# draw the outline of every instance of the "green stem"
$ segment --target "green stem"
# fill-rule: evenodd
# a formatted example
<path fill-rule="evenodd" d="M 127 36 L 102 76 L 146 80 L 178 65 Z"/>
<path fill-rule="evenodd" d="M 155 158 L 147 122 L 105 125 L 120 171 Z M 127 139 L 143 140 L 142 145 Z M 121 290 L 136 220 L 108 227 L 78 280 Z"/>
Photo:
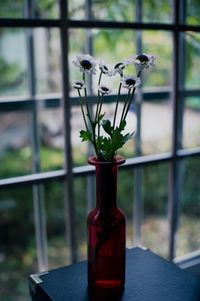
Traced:
<path fill-rule="evenodd" d="M 85 73 L 83 73 L 83 79 L 85 86 L 84 90 L 85 98 L 85 102 L 87 113 L 87 114 L 90 124 L 92 132 L 93 139 L 93 143 L 94 149 L 97 155 L 97 146 L 96 142 L 95 127 L 95 122 L 93 122 L 91 117 L 90 110 L 88 104 L 87 90 L 86 86 L 85 77 Z"/>
<path fill-rule="evenodd" d="M 114 114 L 113 127 L 114 130 L 115 126 L 115 125 L 117 113 L 119 101 L 121 91 L 122 83 L 120 83 L 118 91 L 117 100 Z"/>
<path fill-rule="evenodd" d="M 87 131 L 89 131 L 89 130 L 86 119 L 85 114 L 83 107 L 83 102 L 81 94 L 79 89 L 78 88 L 79 99 L 82 113 L 85 125 Z"/>
<path fill-rule="evenodd" d="M 121 121 L 125 120 L 127 115 L 132 101 L 136 88 L 133 88 L 131 96 L 128 102 L 127 103 L 126 110 L 125 110 L 123 118 L 122 117 Z"/>
<path fill-rule="evenodd" d="M 121 116 L 120 125 L 121 123 L 124 118 L 123 118 L 125 111 L 128 101 L 130 94 L 130 88 L 126 97 L 123 109 Z"/>
<path fill-rule="evenodd" d="M 99 112 L 98 116 L 100 116 L 103 102 L 103 97 L 104 97 L 102 93 L 101 102 L 99 108 Z M 100 121 L 98 118 L 98 139 L 100 136 Z"/>
<path fill-rule="evenodd" d="M 95 124 L 96 124 L 99 114 L 100 99 L 100 93 L 98 90 L 98 98 L 96 111 L 95 118 Z M 101 82 L 102 74 L 103 73 L 102 70 L 99 76 L 98 85 L 99 86 Z"/>

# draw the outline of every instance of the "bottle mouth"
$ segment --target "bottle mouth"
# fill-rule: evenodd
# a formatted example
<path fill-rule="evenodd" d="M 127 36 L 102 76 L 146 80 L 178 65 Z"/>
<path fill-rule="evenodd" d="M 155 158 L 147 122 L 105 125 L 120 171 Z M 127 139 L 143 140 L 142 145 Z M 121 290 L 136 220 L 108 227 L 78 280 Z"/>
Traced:
<path fill-rule="evenodd" d="M 112 165 L 110 164 L 123 165 L 121 164 L 125 163 L 125 161 L 124 157 L 117 155 L 119 156 L 117 156 L 112 160 L 114 161 L 100 161 L 96 156 L 92 156 L 88 158 L 88 163 L 95 166 L 100 165 Z"/>

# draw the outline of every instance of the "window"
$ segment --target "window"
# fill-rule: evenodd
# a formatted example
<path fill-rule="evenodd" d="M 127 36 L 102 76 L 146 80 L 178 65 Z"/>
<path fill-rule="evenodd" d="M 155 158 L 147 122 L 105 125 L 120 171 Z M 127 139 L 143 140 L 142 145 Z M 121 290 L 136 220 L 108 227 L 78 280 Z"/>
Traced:
<path fill-rule="evenodd" d="M 70 87 L 70 82 L 78 76 L 72 65 L 72 61 L 76 54 L 87 52 L 112 64 L 122 57 L 126 57 L 133 53 L 153 53 L 157 58 L 156 68 L 143 79 L 143 85 L 136 95 L 129 116 L 130 127 L 135 128 L 136 132 L 134 140 L 127 144 L 121 152 L 127 159 L 119 174 L 119 205 L 125 211 L 127 219 L 127 245 L 131 246 L 140 243 L 160 254 L 171 259 L 200 250 L 199 232 L 200 198 L 199 170 L 200 142 L 200 95 L 199 76 L 200 29 L 199 16 L 200 4 L 196 1 L 117 0 L 104 1 L 94 0 L 65 1 L 65 0 L 15 1 L 7 0 L 0 3 L 0 156 L 1 160 L 0 177 L 0 207 L 1 215 L 0 228 L 1 238 L 0 251 L 1 287 L 0 292 L 2 299 L 9 294 L 12 300 L 14 295 L 19 300 L 27 300 L 27 285 L 25 279 L 26 275 L 32 272 L 62 265 L 72 261 L 79 260 L 86 256 L 86 237 L 85 221 L 87 213 L 94 204 L 95 195 L 94 188 L 93 169 L 85 164 L 89 150 L 88 146 L 80 142 L 78 137 L 81 126 L 80 111 L 75 93 Z M 113 108 L 114 94 L 107 97 L 106 107 L 108 111 Z M 91 83 L 91 106 L 95 105 L 93 94 L 93 83 Z"/>

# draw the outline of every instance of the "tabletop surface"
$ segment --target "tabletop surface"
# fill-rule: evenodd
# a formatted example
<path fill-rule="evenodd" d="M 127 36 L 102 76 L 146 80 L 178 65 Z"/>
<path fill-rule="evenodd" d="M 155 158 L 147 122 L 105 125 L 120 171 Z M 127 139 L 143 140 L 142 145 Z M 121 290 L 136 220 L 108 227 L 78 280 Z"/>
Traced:
<path fill-rule="evenodd" d="M 126 251 L 126 278 L 125 291 L 120 295 L 103 295 L 89 293 L 87 287 L 87 266 L 86 261 L 49 271 L 47 273 L 31 275 L 29 278 L 31 296 L 33 301 L 105 301 L 200 301 L 200 279 L 193 275 L 179 268 L 174 264 L 160 257 L 149 250 L 144 250 L 140 248 L 134 248 Z"/>

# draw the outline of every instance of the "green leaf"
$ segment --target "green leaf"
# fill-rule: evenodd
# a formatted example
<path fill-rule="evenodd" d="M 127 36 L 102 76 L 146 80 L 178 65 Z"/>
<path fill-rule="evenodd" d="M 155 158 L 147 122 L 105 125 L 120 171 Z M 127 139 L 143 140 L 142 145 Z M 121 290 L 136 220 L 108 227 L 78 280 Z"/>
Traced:
<path fill-rule="evenodd" d="M 113 127 L 111 126 L 111 122 L 107 119 L 108 120 L 103 120 L 102 122 L 102 126 L 105 132 L 111 136 L 113 131 Z"/>
<path fill-rule="evenodd" d="M 90 132 L 88 131 L 81 130 L 80 133 L 80 138 L 82 138 L 82 141 L 92 141 L 92 136 Z"/>
<path fill-rule="evenodd" d="M 123 131 L 124 130 L 126 125 L 126 121 L 124 120 L 122 120 L 119 126 L 120 131 Z"/>

